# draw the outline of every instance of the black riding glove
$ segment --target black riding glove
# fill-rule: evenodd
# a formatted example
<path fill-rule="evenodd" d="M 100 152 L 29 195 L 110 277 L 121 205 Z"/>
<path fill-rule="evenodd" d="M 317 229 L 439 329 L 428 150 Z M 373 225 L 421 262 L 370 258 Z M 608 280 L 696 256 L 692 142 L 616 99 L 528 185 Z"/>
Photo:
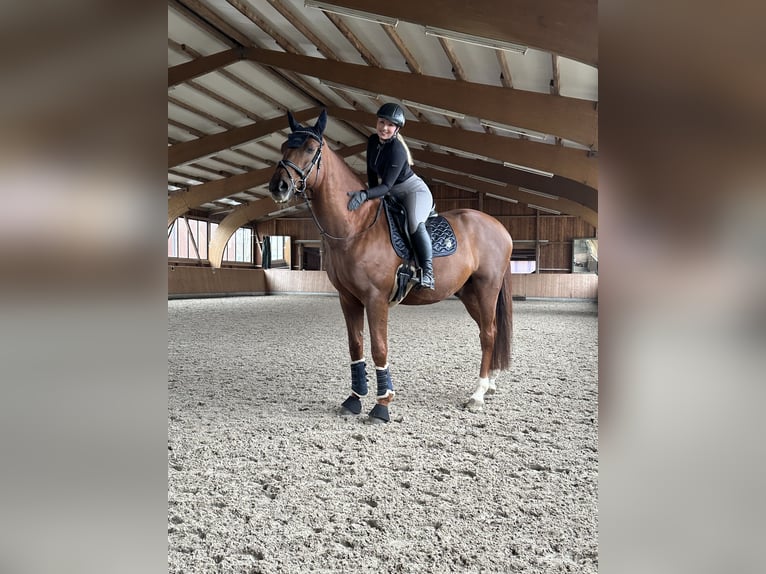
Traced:
<path fill-rule="evenodd" d="M 357 209 L 368 199 L 368 193 L 364 190 L 359 190 L 361 191 L 350 192 L 346 195 L 352 196 L 348 203 L 348 210 L 353 211 Z"/>

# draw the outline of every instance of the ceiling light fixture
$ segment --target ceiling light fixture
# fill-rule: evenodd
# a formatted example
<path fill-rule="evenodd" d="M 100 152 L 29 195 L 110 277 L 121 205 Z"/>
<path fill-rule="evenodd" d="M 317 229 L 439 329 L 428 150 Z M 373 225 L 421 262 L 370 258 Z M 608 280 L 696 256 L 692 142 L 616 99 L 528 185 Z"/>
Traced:
<path fill-rule="evenodd" d="M 465 175 L 465 173 L 438 165 L 432 164 L 425 162 L 418 161 L 418 165 L 426 167 L 430 167 L 442 171 L 458 175 Z"/>
<path fill-rule="evenodd" d="M 468 174 L 468 177 L 476 180 L 481 181 L 495 185 L 503 187 L 507 187 L 509 185 L 505 182 L 504 182 L 472 174 Z"/>
<path fill-rule="evenodd" d="M 430 26 L 425 26 L 425 35 L 448 39 L 488 48 L 502 50 L 517 53 L 522 55 L 526 54 L 528 47 L 510 42 L 486 38 Z"/>
<path fill-rule="evenodd" d="M 364 89 L 352 87 L 340 84 L 330 81 L 320 79 L 319 82 L 321 84 L 334 89 L 348 92 L 366 96 L 376 100 L 380 100 L 380 95 Z"/>
<path fill-rule="evenodd" d="M 518 200 L 511 198 L 496 195 L 488 193 L 485 195 L 488 197 L 511 203 L 518 203 Z"/>
<path fill-rule="evenodd" d="M 419 109 L 459 119 L 464 119 L 465 115 L 461 113 L 452 111 L 437 107 L 408 100 L 401 100 L 404 105 L 413 107 Z"/>
<path fill-rule="evenodd" d="M 400 21 L 396 18 L 390 17 L 334 5 L 319 1 L 310 0 L 306 0 L 304 6 L 310 8 L 315 8 L 323 11 L 364 20 L 375 23 L 396 27 Z"/>
<path fill-rule="evenodd" d="M 482 126 L 512 133 L 533 139 L 544 141 L 547 139 L 547 135 L 528 131 L 498 123 L 490 120 L 480 119 L 480 123 Z"/>
<path fill-rule="evenodd" d="M 488 157 L 470 152 L 465 151 L 452 148 L 446 146 L 440 145 L 439 147 L 443 150 L 450 152 L 463 157 L 471 159 L 475 159 L 488 162 L 491 161 Z"/>
<path fill-rule="evenodd" d="M 557 215 L 561 215 L 561 212 L 556 210 L 532 204 L 527 204 L 527 207 L 538 210 L 539 211 L 550 213 Z"/>
<path fill-rule="evenodd" d="M 477 193 L 477 189 L 464 186 L 455 183 L 440 179 L 432 178 L 433 182 L 441 183 L 449 186 L 458 189 L 474 193 Z"/>
<path fill-rule="evenodd" d="M 531 173 L 547 177 L 551 178 L 555 175 L 553 173 L 537 169 L 508 162 L 503 162 L 504 167 L 512 168 Z"/>
<path fill-rule="evenodd" d="M 227 205 L 234 206 L 242 205 L 243 202 L 235 199 L 227 198 L 220 198 L 215 201 L 215 202 L 222 203 Z"/>
<path fill-rule="evenodd" d="M 558 200 L 559 196 L 549 194 L 533 190 L 523 187 L 518 187 L 519 191 L 535 195 L 549 199 L 554 200 Z"/>

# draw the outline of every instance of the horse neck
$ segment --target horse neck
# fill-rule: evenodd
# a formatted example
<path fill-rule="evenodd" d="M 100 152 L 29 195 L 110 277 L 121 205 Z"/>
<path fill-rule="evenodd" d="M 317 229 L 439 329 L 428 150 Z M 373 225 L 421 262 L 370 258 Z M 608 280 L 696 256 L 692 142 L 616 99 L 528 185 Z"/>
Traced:
<path fill-rule="evenodd" d="M 366 213 L 371 209 L 370 202 L 365 202 L 359 210 L 352 212 L 348 211 L 349 192 L 363 189 L 364 185 L 348 166 L 342 158 L 329 148 L 325 147 L 317 183 L 313 185 L 312 208 L 321 227 L 328 234 L 337 238 L 348 238 L 358 233 L 369 225 L 370 220 Z"/>

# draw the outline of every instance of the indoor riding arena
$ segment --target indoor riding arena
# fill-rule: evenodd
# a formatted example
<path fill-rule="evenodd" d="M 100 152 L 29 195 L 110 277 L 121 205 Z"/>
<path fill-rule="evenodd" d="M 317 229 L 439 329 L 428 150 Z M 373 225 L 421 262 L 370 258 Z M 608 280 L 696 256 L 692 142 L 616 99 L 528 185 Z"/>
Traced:
<path fill-rule="evenodd" d="M 498 390 L 478 413 L 461 408 L 475 385 L 479 347 L 477 328 L 458 300 L 452 298 L 432 306 L 393 308 L 389 331 L 391 368 L 396 392 L 389 425 L 364 425 L 364 417 L 339 417 L 335 411 L 349 390 L 349 368 L 342 316 L 336 297 L 321 295 L 278 295 L 274 296 L 171 300 L 169 306 L 168 538 L 169 572 L 597 572 L 598 484 L 597 305 L 589 301 L 514 301 L 513 368 L 497 378 Z"/>
<path fill-rule="evenodd" d="M 596 2 L 459 1 L 171 0 L 168 4 L 168 570 L 172 573 L 506 573 L 597 572 L 599 563 L 598 468 L 599 454 L 598 331 L 598 55 Z"/>

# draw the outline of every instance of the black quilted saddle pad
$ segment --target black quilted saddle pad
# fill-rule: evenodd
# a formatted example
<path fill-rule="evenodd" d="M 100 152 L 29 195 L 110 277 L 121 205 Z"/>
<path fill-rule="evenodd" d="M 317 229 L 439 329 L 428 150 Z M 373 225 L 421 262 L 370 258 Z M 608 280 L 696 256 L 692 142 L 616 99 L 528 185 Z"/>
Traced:
<path fill-rule="evenodd" d="M 383 201 L 389 226 L 391 242 L 395 251 L 400 258 L 409 260 L 414 259 L 410 245 L 404 233 L 405 219 L 404 208 L 399 204 L 385 198 Z M 453 254 L 457 248 L 457 241 L 453 230 L 449 222 L 443 216 L 438 215 L 427 218 L 426 227 L 432 239 L 434 257 L 441 257 Z"/>

